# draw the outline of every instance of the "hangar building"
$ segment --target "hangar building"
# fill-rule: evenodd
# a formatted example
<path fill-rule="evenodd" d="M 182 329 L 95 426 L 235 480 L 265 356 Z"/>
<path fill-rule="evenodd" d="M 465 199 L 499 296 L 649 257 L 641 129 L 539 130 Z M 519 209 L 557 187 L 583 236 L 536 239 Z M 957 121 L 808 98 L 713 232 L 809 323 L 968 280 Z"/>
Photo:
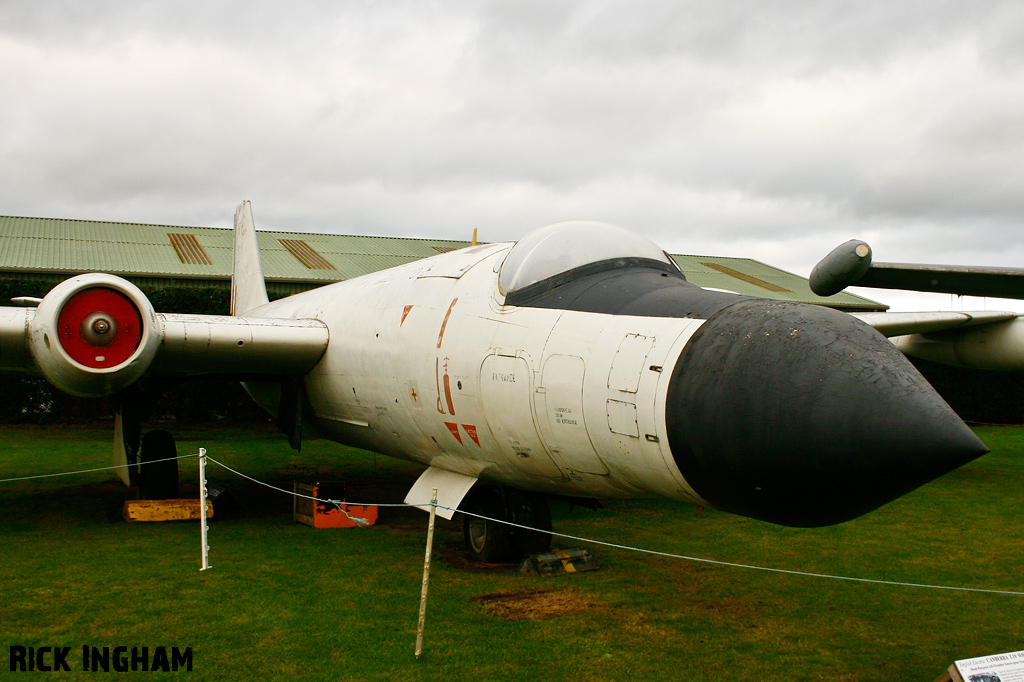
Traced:
<path fill-rule="evenodd" d="M 13 296 L 41 296 L 59 281 L 83 272 L 107 272 L 119 275 L 138 285 L 162 312 L 226 313 L 232 263 L 232 233 L 230 229 L 42 218 L 0 216 L 0 306 Z M 258 236 L 270 298 L 279 297 L 467 246 L 469 241 L 437 240 L 270 231 L 259 231 Z M 672 255 L 690 282 L 700 286 L 777 299 L 823 305 L 850 312 L 886 311 L 887 305 L 845 292 L 824 299 L 811 293 L 807 279 L 753 259 L 689 255 Z M 947 367 L 920 362 L 916 363 L 962 417 L 985 422 L 1022 423 L 1019 376 Z M 23 420 L 24 406 L 12 398 L 19 391 L 3 389 L 17 377 L 0 375 L 0 422 L 7 412 Z M 52 395 L 46 399 L 60 404 L 54 413 L 68 412 L 69 397 Z M 210 411 L 205 402 L 193 412 Z M 103 413 L 99 407 L 89 414 Z"/>
<path fill-rule="evenodd" d="M 41 280 L 53 284 L 83 272 L 107 272 L 127 278 L 144 290 L 169 287 L 212 287 L 228 291 L 232 265 L 232 231 L 228 229 L 44 218 L 0 216 L 0 280 Z M 259 230 L 258 236 L 269 295 L 275 298 L 468 246 L 468 241 L 320 234 Z M 700 286 L 789 301 L 819 304 L 851 312 L 886 310 L 885 304 L 844 292 L 824 299 L 811 293 L 807 279 L 752 259 L 672 254 L 689 281 Z"/>

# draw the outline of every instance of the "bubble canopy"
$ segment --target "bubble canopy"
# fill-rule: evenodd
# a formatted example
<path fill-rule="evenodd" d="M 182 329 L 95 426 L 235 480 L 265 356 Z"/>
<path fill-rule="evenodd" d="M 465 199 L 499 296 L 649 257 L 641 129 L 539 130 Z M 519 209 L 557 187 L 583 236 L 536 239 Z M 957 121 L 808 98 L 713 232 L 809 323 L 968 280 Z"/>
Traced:
<path fill-rule="evenodd" d="M 662 249 L 646 238 L 618 226 L 597 221 L 571 221 L 558 223 L 537 229 L 518 241 L 508 252 L 501 267 L 498 280 L 499 290 L 506 295 L 560 274 L 587 265 L 608 261 L 611 268 L 616 261 L 626 259 L 633 261 L 639 259 L 656 261 L 676 270 L 676 265 Z"/>

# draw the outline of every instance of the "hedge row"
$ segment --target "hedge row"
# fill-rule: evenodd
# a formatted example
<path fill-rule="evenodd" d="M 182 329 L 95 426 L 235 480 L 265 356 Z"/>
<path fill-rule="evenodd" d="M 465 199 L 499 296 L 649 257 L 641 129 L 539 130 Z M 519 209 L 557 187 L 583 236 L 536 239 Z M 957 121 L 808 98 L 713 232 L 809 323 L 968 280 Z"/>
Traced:
<path fill-rule="evenodd" d="M 986 424 L 1024 424 L 1024 374 L 1017 372 L 1000 372 L 959 368 L 921 360 L 913 359 L 914 364 L 960 417 L 969 423 Z"/>

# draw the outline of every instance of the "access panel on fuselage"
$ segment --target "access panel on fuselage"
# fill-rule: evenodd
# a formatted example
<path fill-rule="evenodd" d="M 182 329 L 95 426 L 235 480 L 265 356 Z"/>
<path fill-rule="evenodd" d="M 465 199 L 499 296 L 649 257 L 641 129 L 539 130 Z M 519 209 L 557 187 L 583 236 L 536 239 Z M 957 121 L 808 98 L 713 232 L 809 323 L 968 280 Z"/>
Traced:
<path fill-rule="evenodd" d="M 481 396 L 488 427 L 502 452 L 517 461 L 520 468 L 533 475 L 549 477 L 562 477 L 561 472 L 547 453 L 539 437 L 532 410 L 532 372 L 526 358 L 495 354 L 487 356 L 482 363 L 480 380 Z"/>
<path fill-rule="evenodd" d="M 536 395 L 538 416 L 541 421 L 545 442 L 555 458 L 565 467 L 573 472 L 605 475 L 609 473 L 608 468 L 596 453 L 586 427 L 583 408 L 583 390 L 585 370 L 584 360 L 578 356 L 555 354 L 545 360 L 542 372 L 541 386 Z"/>
<path fill-rule="evenodd" d="M 609 389 L 635 394 L 638 389 L 642 371 L 645 366 L 645 362 L 655 342 L 655 338 L 638 334 L 627 334 L 620 343 L 612 362 L 609 372 L 607 385 Z"/>

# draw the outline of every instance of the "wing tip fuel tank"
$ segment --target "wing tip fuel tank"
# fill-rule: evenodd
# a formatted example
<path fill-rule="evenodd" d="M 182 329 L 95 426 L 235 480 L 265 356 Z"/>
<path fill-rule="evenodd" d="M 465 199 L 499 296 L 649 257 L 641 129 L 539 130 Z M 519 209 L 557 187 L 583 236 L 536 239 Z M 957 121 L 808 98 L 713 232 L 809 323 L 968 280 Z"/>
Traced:
<path fill-rule="evenodd" d="M 827 297 L 837 294 L 862 278 L 872 264 L 872 254 L 870 246 L 861 240 L 851 240 L 837 247 L 818 263 L 813 269 L 809 278 L 810 289 L 817 295 Z"/>

